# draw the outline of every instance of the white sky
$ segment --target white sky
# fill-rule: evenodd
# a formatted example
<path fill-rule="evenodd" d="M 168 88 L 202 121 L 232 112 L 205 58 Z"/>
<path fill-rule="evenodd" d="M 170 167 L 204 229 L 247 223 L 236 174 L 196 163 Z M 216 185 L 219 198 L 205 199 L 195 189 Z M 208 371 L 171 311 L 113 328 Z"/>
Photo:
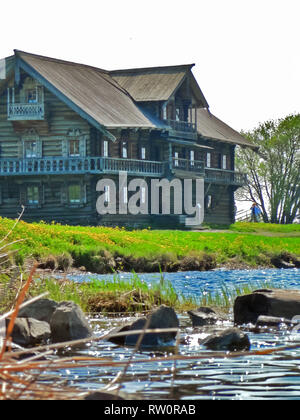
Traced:
<path fill-rule="evenodd" d="M 53 0 L 48 2 L 39 0 L 15 0 L 1 3 L 0 46 L 0 58 L 12 55 L 14 49 L 92 65 L 108 70 L 112 69 L 196 63 L 193 72 L 210 106 L 211 112 L 237 130 L 250 130 L 265 120 L 284 117 L 291 113 L 300 112 L 300 0 L 126 0 Z"/>

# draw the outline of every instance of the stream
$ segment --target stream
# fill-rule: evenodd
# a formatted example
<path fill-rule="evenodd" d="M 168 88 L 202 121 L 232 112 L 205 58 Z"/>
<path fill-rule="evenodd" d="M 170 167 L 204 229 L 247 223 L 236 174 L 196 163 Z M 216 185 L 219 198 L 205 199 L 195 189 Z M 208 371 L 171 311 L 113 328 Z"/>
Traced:
<path fill-rule="evenodd" d="M 207 353 L 207 358 L 176 361 L 161 360 L 172 353 L 172 349 L 166 348 L 142 350 L 135 354 L 122 380 L 122 391 L 137 398 L 148 400 L 172 399 L 185 400 L 214 399 L 218 400 L 229 399 L 300 399 L 300 331 L 287 329 L 284 325 L 278 329 L 271 329 L 255 332 L 251 329 L 247 330 L 251 343 L 251 350 L 270 349 L 299 343 L 299 348 L 265 355 L 241 356 L 234 358 L 221 358 L 198 344 L 198 339 L 203 338 L 210 333 L 204 329 L 193 330 L 189 317 L 186 313 L 178 314 L 181 328 L 181 335 L 191 337 L 188 345 L 180 344 L 178 350 L 180 355 L 196 356 Z M 215 293 L 226 285 L 227 291 L 241 284 L 258 284 L 260 288 L 264 284 L 282 288 L 300 289 L 300 269 L 258 269 L 256 270 L 222 270 L 203 272 L 165 273 L 165 278 L 171 282 L 177 292 L 187 296 L 199 293 Z M 79 389 L 94 391 L 101 390 L 123 371 L 123 367 L 94 367 L 79 368 L 75 365 L 73 369 L 52 372 L 43 380 L 61 382 Z M 116 361 L 128 360 L 132 353 L 133 348 L 118 346 L 107 341 L 100 341 L 78 351 L 76 355 L 87 355 L 95 357 L 109 357 Z M 90 321 L 97 335 L 107 334 L 112 328 L 132 322 L 134 317 L 97 316 L 91 316 Z M 144 274 L 139 276 L 145 281 L 151 283 L 159 278 L 158 274 Z M 91 275 L 84 274 L 71 277 L 74 281 L 87 281 Z M 92 275 L 93 278 L 101 278 L 109 276 Z M 232 321 L 226 321 L 226 326 L 233 326 Z M 121 277 L 132 276 L 125 273 Z M 221 325 L 216 328 L 225 328 Z M 154 360 L 159 356 L 159 361 Z"/>

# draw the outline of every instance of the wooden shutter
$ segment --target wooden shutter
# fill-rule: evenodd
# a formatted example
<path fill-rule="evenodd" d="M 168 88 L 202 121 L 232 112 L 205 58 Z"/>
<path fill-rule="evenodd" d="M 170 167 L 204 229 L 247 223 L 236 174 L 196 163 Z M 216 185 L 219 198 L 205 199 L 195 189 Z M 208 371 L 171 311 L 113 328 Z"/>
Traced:
<path fill-rule="evenodd" d="M 43 144 L 42 140 L 37 140 L 37 156 L 38 158 L 42 158 L 43 156 Z"/>
<path fill-rule="evenodd" d="M 62 142 L 62 156 L 64 157 L 68 157 L 69 152 L 68 148 L 69 150 L 69 143 L 68 139 L 63 139 Z"/>
<path fill-rule="evenodd" d="M 18 142 L 18 158 L 23 158 L 24 156 L 24 141 L 20 139 Z"/>
<path fill-rule="evenodd" d="M 86 136 L 81 136 L 79 140 L 79 152 L 81 157 L 85 157 L 86 155 L 86 145 L 87 141 L 86 140 Z"/>

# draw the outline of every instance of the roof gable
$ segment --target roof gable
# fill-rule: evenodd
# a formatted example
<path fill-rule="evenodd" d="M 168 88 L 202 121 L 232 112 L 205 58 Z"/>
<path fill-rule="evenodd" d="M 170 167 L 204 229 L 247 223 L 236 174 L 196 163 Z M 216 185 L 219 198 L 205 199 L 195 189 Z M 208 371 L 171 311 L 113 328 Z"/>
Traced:
<path fill-rule="evenodd" d="M 53 87 L 56 90 L 55 94 L 61 94 L 61 99 L 66 99 L 70 107 L 75 106 L 77 113 L 78 109 L 92 120 L 104 127 L 109 128 L 122 126 L 154 128 L 153 124 L 136 105 L 128 93 L 120 86 L 111 77 L 106 71 L 92 67 L 39 56 L 17 51 L 17 57 L 21 60 L 20 65 L 26 71 L 30 72 L 49 88 Z"/>
<path fill-rule="evenodd" d="M 199 106 L 204 107 L 208 107 L 207 102 L 200 88 L 191 71 L 194 64 L 187 65 L 171 66 L 133 69 L 111 71 L 110 73 L 114 80 L 118 82 L 118 84 L 128 91 L 135 101 L 139 102 L 146 101 L 167 101 L 181 85 L 186 78 L 189 78 L 191 89 Z"/>

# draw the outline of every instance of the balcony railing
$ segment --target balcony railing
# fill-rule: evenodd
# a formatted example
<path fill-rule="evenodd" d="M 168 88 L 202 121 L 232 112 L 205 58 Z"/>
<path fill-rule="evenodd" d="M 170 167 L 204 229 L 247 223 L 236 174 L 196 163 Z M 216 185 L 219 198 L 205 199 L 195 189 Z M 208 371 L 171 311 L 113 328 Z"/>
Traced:
<path fill-rule="evenodd" d="M 246 185 L 247 181 L 247 176 L 246 174 L 233 171 L 229 170 L 220 169 L 212 168 L 207 168 L 206 166 L 205 171 L 205 181 L 213 183 L 231 185 L 239 186 L 243 186 Z"/>
<path fill-rule="evenodd" d="M 78 157 L 74 158 L 70 157 L 65 158 L 61 157 L 55 158 L 36 158 L 14 159 L 0 159 L 0 176 L 19 175 L 63 174 L 98 173 L 118 174 L 121 170 L 133 175 L 140 175 L 163 176 L 165 167 L 164 162 L 159 162 L 139 160 L 132 160 L 96 157 Z"/>
<path fill-rule="evenodd" d="M 166 172 L 167 163 L 163 162 L 140 160 L 114 158 L 94 157 L 53 157 L 51 158 L 31 158 L 17 159 L 19 158 L 0 159 L 0 176 L 58 174 L 81 174 L 88 173 L 97 174 L 101 173 L 110 174 L 117 174 L 121 171 L 125 171 L 134 176 L 144 176 L 161 177 L 165 176 Z M 204 168 L 204 161 L 197 161 L 173 157 L 172 162 L 171 169 L 176 175 L 176 171 L 185 171 L 195 173 L 199 176 L 204 176 L 206 182 L 229 185 L 242 186 L 247 183 L 247 178 L 245 174 L 233 171 L 211 168 Z"/>
<path fill-rule="evenodd" d="M 9 103 L 8 106 L 8 120 L 12 121 L 21 120 L 44 120 L 45 114 L 45 110 L 44 103 Z"/>
<path fill-rule="evenodd" d="M 175 137 L 181 137 L 194 140 L 197 139 L 197 130 L 196 125 L 197 124 L 189 122 L 168 119 L 164 120 L 163 120 L 171 129 L 169 130 L 169 134 L 174 136 Z"/>
<path fill-rule="evenodd" d="M 204 176 L 204 161 L 200 161 L 184 159 L 175 157 L 172 160 L 172 169 L 175 170 L 181 170 L 185 171 L 196 172 Z"/>
<path fill-rule="evenodd" d="M 163 120 L 174 130 L 184 132 L 196 132 L 196 125 L 195 123 L 185 122 L 187 121 L 176 120 L 166 119 L 168 120 Z"/>

